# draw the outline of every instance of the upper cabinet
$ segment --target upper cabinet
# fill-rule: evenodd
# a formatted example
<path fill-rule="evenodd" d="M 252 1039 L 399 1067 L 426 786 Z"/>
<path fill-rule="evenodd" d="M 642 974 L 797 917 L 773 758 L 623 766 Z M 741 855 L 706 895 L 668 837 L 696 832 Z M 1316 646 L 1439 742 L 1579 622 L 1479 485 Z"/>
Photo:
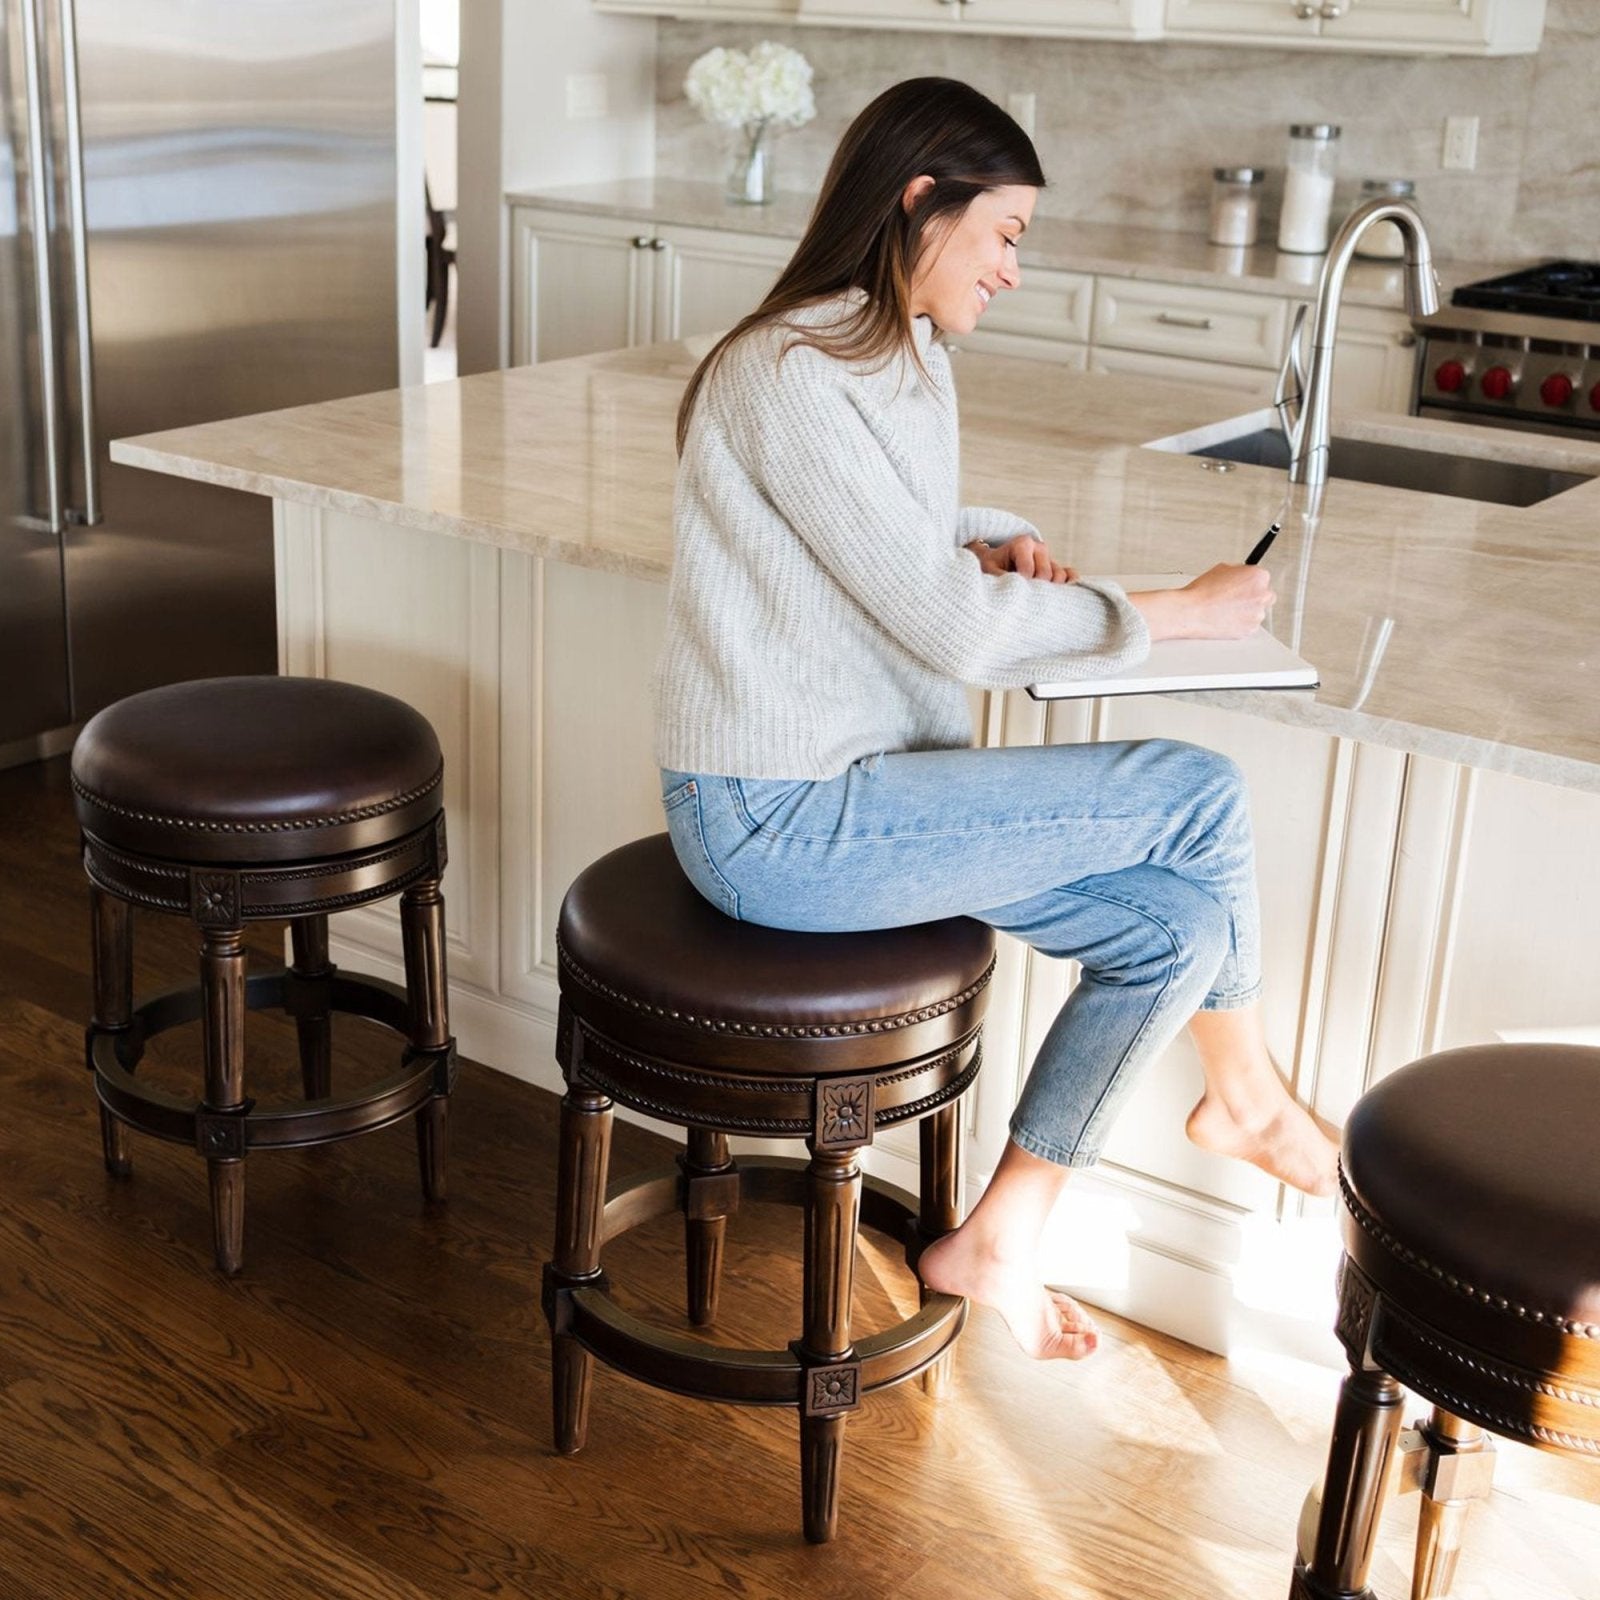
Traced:
<path fill-rule="evenodd" d="M 1529 54 L 1537 49 L 1543 27 L 1546 0 L 1166 0 L 1165 37 L 1242 43 L 1411 54 Z"/>
<path fill-rule="evenodd" d="M 1148 38 L 1160 35 L 1163 0 L 798 0 L 799 20 L 826 24 L 899 26 L 939 29 L 957 27 L 975 31 L 1015 33 L 1040 36 Z"/>
<path fill-rule="evenodd" d="M 1189 40 L 1296 48 L 1412 54 L 1498 55 L 1535 52 L 1543 30 L 1546 0 L 591 0 L 596 11 L 723 20 L 784 20 L 816 25 L 1001 33 L 1055 37 Z"/>

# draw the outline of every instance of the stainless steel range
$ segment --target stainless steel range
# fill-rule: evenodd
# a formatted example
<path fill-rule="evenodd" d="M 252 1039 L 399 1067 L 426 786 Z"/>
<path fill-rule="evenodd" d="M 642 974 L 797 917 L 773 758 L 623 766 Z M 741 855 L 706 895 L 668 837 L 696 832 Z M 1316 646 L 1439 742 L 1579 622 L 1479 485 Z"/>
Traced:
<path fill-rule="evenodd" d="M 1422 342 L 1413 410 L 1420 416 L 1516 428 L 1550 434 L 1600 438 L 1600 263 L 1554 261 L 1455 289 L 1451 306 L 1415 323 Z"/>

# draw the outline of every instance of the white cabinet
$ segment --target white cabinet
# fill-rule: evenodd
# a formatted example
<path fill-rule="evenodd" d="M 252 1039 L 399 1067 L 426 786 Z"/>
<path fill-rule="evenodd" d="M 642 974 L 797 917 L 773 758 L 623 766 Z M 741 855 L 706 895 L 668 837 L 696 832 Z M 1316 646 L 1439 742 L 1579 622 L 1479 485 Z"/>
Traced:
<path fill-rule="evenodd" d="M 1168 36 L 1223 36 L 1277 43 L 1314 41 L 1318 33 L 1317 3 L 1290 0 L 1166 0 L 1165 29 Z"/>
<path fill-rule="evenodd" d="M 1082 368 L 1085 362 L 1092 331 L 1094 279 L 1088 274 L 1032 267 L 1025 269 L 1020 287 L 996 296 L 985 311 L 975 331 L 962 337 L 950 347 L 1059 362 Z"/>
<path fill-rule="evenodd" d="M 1507 54 L 1536 52 L 1543 29 L 1545 0 L 1166 0 L 1165 37 L 1221 40 L 1249 44 L 1296 45 L 1319 49 L 1379 51 L 1398 54 Z"/>
<path fill-rule="evenodd" d="M 1410 413 L 1419 344 L 1409 317 L 1403 311 L 1349 304 L 1341 309 L 1338 325 L 1332 401 L 1335 419 L 1351 410 Z M 1313 313 L 1307 312 L 1308 327 Z"/>
<path fill-rule="evenodd" d="M 1249 366 L 1276 367 L 1283 347 L 1287 313 L 1286 302 L 1274 295 L 1102 276 L 1097 279 L 1093 320 L 1093 344 Z"/>
<path fill-rule="evenodd" d="M 1277 374 L 1267 370 L 1183 357 L 1096 346 L 1089 356 L 1089 371 L 1143 376 L 1158 380 L 1190 383 L 1230 390 L 1255 400 L 1271 401 Z"/>
<path fill-rule="evenodd" d="M 517 207 L 513 211 L 511 346 L 513 364 L 556 359 L 632 345 L 722 331 L 757 305 L 792 252 L 793 241 L 719 230 L 657 226 L 648 222 Z"/>
<path fill-rule="evenodd" d="M 1040 36 L 1107 36 L 1125 38 L 1156 37 L 1161 27 L 1161 0 L 799 0 L 800 20 L 839 25 L 946 28 L 961 27 L 975 31 L 1019 33 Z"/>

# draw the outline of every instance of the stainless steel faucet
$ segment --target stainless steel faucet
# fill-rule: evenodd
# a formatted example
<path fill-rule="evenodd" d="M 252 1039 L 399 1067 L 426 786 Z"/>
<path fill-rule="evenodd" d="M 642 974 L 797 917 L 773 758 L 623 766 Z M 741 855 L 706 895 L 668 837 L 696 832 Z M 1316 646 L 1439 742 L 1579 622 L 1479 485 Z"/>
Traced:
<path fill-rule="evenodd" d="M 1369 226 L 1386 219 L 1394 223 L 1403 237 L 1406 309 L 1411 316 L 1427 315 L 1439 310 L 1438 281 L 1432 263 L 1431 248 L 1422 219 L 1411 202 L 1395 199 L 1375 199 L 1353 210 L 1331 242 L 1320 275 L 1308 366 L 1302 361 L 1300 344 L 1307 309 L 1303 304 L 1297 313 L 1273 399 L 1289 450 L 1289 482 L 1322 485 L 1328 477 L 1333 369 L 1338 317 L 1345 279 L 1357 241 Z"/>

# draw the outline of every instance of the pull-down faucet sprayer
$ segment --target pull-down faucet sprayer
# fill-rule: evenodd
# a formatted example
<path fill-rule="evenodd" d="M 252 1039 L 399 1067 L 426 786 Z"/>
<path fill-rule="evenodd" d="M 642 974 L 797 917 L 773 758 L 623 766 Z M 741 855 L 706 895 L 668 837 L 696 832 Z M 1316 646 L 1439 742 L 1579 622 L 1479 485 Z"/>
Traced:
<path fill-rule="evenodd" d="M 1406 309 L 1413 317 L 1438 311 L 1438 280 L 1432 264 L 1430 244 L 1420 215 L 1408 200 L 1376 199 L 1358 207 L 1346 220 L 1330 244 L 1320 275 L 1308 366 L 1302 362 L 1300 347 L 1306 307 L 1298 311 L 1273 399 L 1289 449 L 1289 482 L 1320 486 L 1327 480 L 1330 442 L 1332 378 L 1338 317 L 1345 279 L 1356 244 L 1369 225 L 1385 220 L 1392 221 L 1403 237 Z"/>

